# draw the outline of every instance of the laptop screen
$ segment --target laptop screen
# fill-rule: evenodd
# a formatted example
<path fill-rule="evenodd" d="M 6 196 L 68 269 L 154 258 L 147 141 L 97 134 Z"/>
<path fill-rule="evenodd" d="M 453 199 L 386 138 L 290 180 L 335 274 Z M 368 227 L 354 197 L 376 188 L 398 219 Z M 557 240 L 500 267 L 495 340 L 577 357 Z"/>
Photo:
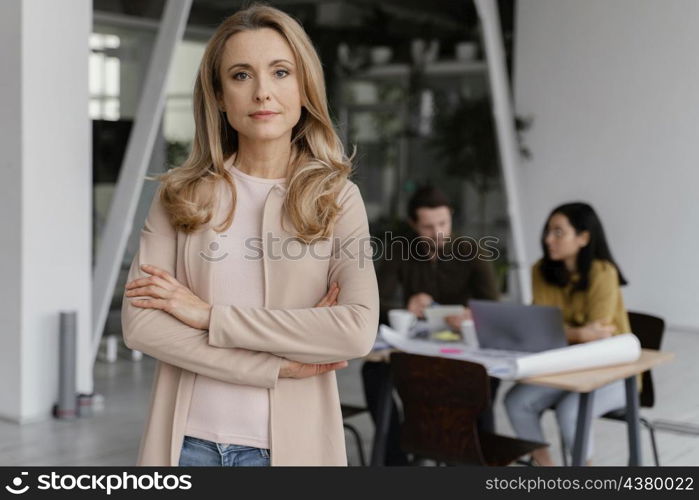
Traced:
<path fill-rule="evenodd" d="M 495 349 L 528 352 L 537 352 L 567 346 L 562 314 L 559 308 L 551 306 L 525 305 L 478 300 L 470 300 L 469 305 L 472 312 L 476 333 L 481 348 Z"/>

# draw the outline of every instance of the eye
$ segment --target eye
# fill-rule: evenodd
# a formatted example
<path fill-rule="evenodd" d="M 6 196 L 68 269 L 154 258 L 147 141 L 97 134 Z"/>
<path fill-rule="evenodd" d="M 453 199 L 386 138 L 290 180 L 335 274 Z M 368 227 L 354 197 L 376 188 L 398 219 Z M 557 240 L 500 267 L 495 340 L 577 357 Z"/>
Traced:
<path fill-rule="evenodd" d="M 284 69 L 279 69 L 275 71 L 275 76 L 279 77 L 277 78 L 282 78 L 286 77 L 289 73 L 290 72 Z"/>
<path fill-rule="evenodd" d="M 238 72 L 233 75 L 233 78 L 236 80 L 246 80 L 248 79 L 250 75 L 248 73 L 244 72 Z"/>

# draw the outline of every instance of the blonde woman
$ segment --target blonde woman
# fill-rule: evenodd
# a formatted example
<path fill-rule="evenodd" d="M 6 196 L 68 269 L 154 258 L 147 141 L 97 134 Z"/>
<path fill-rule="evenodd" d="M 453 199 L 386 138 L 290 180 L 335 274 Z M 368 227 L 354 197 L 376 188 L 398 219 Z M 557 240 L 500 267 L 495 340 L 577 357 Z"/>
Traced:
<path fill-rule="evenodd" d="M 352 168 L 330 121 L 321 64 L 309 38 L 298 23 L 283 12 L 267 6 L 254 5 L 231 16 L 220 25 L 206 47 L 194 88 L 195 139 L 188 161 L 160 177 L 161 182 L 141 233 L 140 246 L 131 266 L 122 309 L 123 334 L 127 346 L 158 359 L 149 412 L 137 464 L 153 466 L 346 465 L 343 426 L 334 370 L 345 367 L 348 359 L 364 356 L 373 346 L 378 324 L 378 290 L 370 251 L 367 218 L 361 195 L 348 176 Z"/>

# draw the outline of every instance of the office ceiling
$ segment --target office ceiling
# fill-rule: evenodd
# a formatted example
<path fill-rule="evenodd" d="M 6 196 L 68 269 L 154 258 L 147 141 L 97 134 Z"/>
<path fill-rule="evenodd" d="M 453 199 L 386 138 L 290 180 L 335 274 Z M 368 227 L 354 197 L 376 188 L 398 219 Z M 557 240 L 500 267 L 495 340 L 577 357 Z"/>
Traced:
<path fill-rule="evenodd" d="M 307 30 L 330 28 L 336 30 L 353 30 L 365 29 L 367 25 L 376 24 L 390 36 L 402 37 L 407 36 L 414 37 L 416 33 L 426 36 L 444 37 L 462 36 L 467 29 L 477 23 L 475 8 L 470 0 L 276 0 L 272 0 L 269 4 L 276 6 L 293 15 L 302 22 Z M 189 24 L 205 27 L 214 27 L 224 18 L 250 2 L 249 0 L 193 0 Z M 94 0 L 93 4 L 96 11 L 115 14 L 115 13 L 154 19 L 159 19 L 165 0 Z"/>
<path fill-rule="evenodd" d="M 319 50 L 323 60 L 331 60 L 339 43 L 361 46 L 387 45 L 393 48 L 394 60 L 410 60 L 410 40 L 417 38 L 430 39 L 439 39 L 443 50 L 451 50 L 457 42 L 469 39 L 477 40 L 479 24 L 475 7 L 472 0 L 269 0 L 269 4 L 280 8 L 293 16 L 301 22 Z M 190 37 L 206 40 L 223 19 L 252 2 L 249 0 L 193 0 L 192 8 L 188 22 L 188 32 Z M 128 25 L 130 19 L 159 21 L 166 0 L 93 0 L 95 14 L 118 15 L 122 20 L 120 26 Z M 515 0 L 498 0 L 507 54 L 511 53 Z"/>

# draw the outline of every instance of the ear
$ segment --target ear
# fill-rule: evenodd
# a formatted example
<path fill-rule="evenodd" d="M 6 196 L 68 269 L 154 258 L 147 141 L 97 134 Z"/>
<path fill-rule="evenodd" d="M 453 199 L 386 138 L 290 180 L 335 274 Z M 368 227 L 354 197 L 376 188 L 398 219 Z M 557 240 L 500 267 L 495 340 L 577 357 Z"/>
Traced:
<path fill-rule="evenodd" d="M 590 242 L 590 235 L 589 231 L 582 231 L 577 237 L 581 248 L 586 247 Z"/>

